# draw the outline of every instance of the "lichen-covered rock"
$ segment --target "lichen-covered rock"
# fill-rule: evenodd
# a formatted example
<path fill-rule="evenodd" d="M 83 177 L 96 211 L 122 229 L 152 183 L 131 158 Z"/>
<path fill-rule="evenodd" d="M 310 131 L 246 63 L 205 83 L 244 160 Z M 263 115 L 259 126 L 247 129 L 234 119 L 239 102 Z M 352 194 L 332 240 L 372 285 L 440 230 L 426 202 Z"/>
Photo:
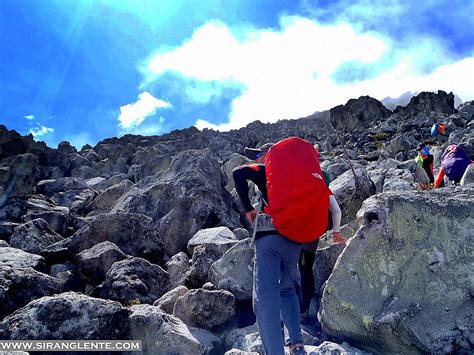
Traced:
<path fill-rule="evenodd" d="M 138 300 L 142 303 L 152 304 L 156 300 L 168 291 L 168 285 L 169 277 L 168 273 L 159 266 L 151 263 L 144 259 L 136 257 L 131 258 L 114 263 L 106 274 L 105 280 L 102 284 L 98 286 L 94 292 L 98 297 L 116 300 L 126 304 L 132 301 Z"/>
<path fill-rule="evenodd" d="M 176 301 L 172 315 L 179 317 L 182 321 L 188 325 L 206 329 L 215 332 L 221 331 L 233 326 L 235 321 L 235 298 L 230 292 L 223 290 L 213 290 L 196 289 L 188 291 L 184 296 L 179 297 Z"/>
<path fill-rule="evenodd" d="M 133 184 L 131 181 L 126 179 L 117 184 L 112 186 L 108 188 L 97 196 L 87 208 L 89 210 L 104 209 L 108 209 L 112 208 L 117 200 L 130 189 Z"/>
<path fill-rule="evenodd" d="M 38 254 L 43 249 L 54 243 L 61 241 L 63 237 L 56 233 L 45 220 L 38 218 L 16 227 L 11 237 L 10 242 L 11 246 L 34 254 Z"/>
<path fill-rule="evenodd" d="M 153 262 L 158 263 L 162 262 L 164 252 L 162 239 L 158 233 L 151 219 L 145 215 L 117 212 L 113 213 L 100 214 L 94 217 L 73 235 L 71 243 L 69 247 L 72 251 L 77 252 L 88 249 L 97 244 L 105 241 L 109 241 L 115 244 L 125 253 L 129 255 L 141 257 Z"/>
<path fill-rule="evenodd" d="M 474 231 L 474 188 L 469 186 L 423 192 L 385 193 L 374 196 L 367 200 L 358 215 L 361 226 L 339 258 L 324 290 L 320 315 L 323 328 L 333 336 L 345 338 L 361 347 L 374 348 L 381 352 L 436 352 L 448 353 L 473 351 L 474 311 L 472 279 L 474 274 L 472 229 Z"/>
<path fill-rule="evenodd" d="M 40 218 L 46 221 L 49 225 L 57 234 L 62 235 L 66 235 L 68 231 L 68 221 L 67 216 L 63 213 L 58 211 L 52 210 L 46 210 L 40 211 L 29 211 L 23 218 L 24 222 L 32 221 L 32 220 Z"/>
<path fill-rule="evenodd" d="M 252 299 L 252 289 L 253 285 L 252 280 L 254 260 L 254 252 L 252 243 L 250 237 L 239 242 L 231 248 L 217 261 L 210 266 L 208 279 L 220 289 L 224 289 L 231 292 L 239 300 Z"/>
<path fill-rule="evenodd" d="M 35 176 L 38 164 L 38 157 L 30 153 L 27 153 L 14 156 L 9 164 L 7 160 L 6 166 L 0 166 L 0 186 L 5 193 L 0 196 L 0 206 L 4 205 L 8 198 L 17 197 L 25 197 L 34 192 L 33 191 L 35 180 Z"/>
<path fill-rule="evenodd" d="M 208 280 L 208 275 L 209 269 L 213 263 L 223 256 L 224 252 L 222 249 L 222 247 L 216 244 L 200 244 L 194 248 L 193 257 L 192 255 L 190 269 L 187 273 L 185 277 L 185 284 L 192 288 L 199 288 L 203 286 Z"/>
<path fill-rule="evenodd" d="M 166 313 L 159 308 L 149 305 L 135 305 L 131 307 L 131 314 L 129 318 L 130 326 L 130 338 L 136 340 L 142 340 L 143 354 L 214 354 L 219 353 L 221 342 L 218 338 L 210 332 L 203 329 L 189 327 L 178 318 Z"/>
<path fill-rule="evenodd" d="M 125 339 L 129 332 L 128 310 L 121 306 L 118 302 L 103 300 L 72 292 L 68 292 L 53 296 L 47 296 L 33 301 L 13 314 L 5 318 L 0 324 L 0 339 L 9 340 L 27 339 L 32 340 L 56 339 L 67 340 L 88 340 Z"/>

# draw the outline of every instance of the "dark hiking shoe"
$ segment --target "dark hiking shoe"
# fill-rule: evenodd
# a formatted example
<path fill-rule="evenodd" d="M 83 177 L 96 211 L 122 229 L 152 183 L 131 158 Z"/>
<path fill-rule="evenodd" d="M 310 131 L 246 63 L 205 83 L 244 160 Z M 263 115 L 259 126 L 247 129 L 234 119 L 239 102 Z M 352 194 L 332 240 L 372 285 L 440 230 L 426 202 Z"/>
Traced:
<path fill-rule="evenodd" d="M 304 348 L 304 344 L 302 343 L 298 343 L 290 345 L 290 354 L 293 355 L 307 355 L 307 353 Z"/>

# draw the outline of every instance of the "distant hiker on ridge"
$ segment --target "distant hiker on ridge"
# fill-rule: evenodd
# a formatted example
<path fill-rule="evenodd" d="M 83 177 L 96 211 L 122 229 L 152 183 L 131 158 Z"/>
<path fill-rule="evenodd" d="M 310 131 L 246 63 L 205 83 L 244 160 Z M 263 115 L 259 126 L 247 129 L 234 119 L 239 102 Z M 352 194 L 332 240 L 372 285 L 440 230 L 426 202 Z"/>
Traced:
<path fill-rule="evenodd" d="M 280 320 L 282 319 L 288 330 L 290 341 L 290 354 L 305 354 L 300 322 L 300 308 L 296 285 L 298 261 L 303 243 L 312 241 L 320 237 L 327 227 L 329 203 L 329 192 L 324 181 L 323 174 L 319 165 L 319 156 L 312 144 L 300 138 L 291 137 L 274 144 L 267 144 L 257 149 L 245 148 L 245 155 L 256 162 L 233 169 L 233 176 L 237 192 L 246 212 L 247 219 L 254 224 L 255 246 L 255 257 L 253 302 L 260 334 L 266 355 L 284 355 L 284 341 Z M 258 187 L 263 196 L 264 210 L 257 211 L 250 203 L 247 179 L 253 181 Z"/>

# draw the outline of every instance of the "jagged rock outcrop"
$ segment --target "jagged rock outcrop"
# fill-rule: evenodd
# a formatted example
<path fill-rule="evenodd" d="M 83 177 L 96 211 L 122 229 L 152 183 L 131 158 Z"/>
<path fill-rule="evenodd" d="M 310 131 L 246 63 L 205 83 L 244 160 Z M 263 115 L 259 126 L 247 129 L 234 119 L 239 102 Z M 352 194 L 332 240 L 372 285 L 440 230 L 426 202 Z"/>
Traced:
<path fill-rule="evenodd" d="M 340 257 L 324 291 L 320 313 L 323 327 L 333 336 L 347 339 L 378 352 L 468 352 L 473 350 L 472 340 L 474 311 L 472 279 L 474 272 L 472 261 L 474 217 L 473 202 L 473 187 L 459 188 L 454 187 L 430 192 L 383 193 L 366 200 L 358 216 L 361 226 Z"/>
<path fill-rule="evenodd" d="M 208 149 L 201 151 L 186 151 L 175 156 L 170 166 L 167 170 L 152 177 L 143 179 L 127 192 L 117 203 L 112 211 L 119 211 L 145 214 L 153 219 L 163 240 L 168 255 L 173 255 L 183 250 L 192 236 L 201 229 L 222 225 L 233 229 L 239 226 L 237 212 L 230 208 L 230 196 L 224 188 L 225 183 L 216 157 Z M 180 221 L 179 225 L 174 221 Z"/>
<path fill-rule="evenodd" d="M 184 252 L 180 252 L 172 257 L 170 259 L 166 264 L 166 269 L 169 274 L 170 280 L 170 287 L 175 288 L 176 286 L 184 284 L 185 275 L 189 269 L 189 258 Z"/>
<path fill-rule="evenodd" d="M 126 339 L 129 332 L 129 311 L 117 302 L 99 299 L 72 292 L 68 292 L 59 295 L 43 297 L 35 300 L 0 322 L 0 338 L 6 340 L 28 339 L 33 340 L 55 339 L 72 340 Z"/>
<path fill-rule="evenodd" d="M 163 257 L 164 251 L 162 239 L 155 227 L 153 221 L 148 216 L 132 213 L 112 212 L 95 216 L 73 235 L 71 242 L 68 248 L 76 253 L 83 250 L 88 249 L 101 242 L 109 241 L 117 245 L 125 254 L 144 258 L 152 262 L 159 263 L 163 262 Z"/>

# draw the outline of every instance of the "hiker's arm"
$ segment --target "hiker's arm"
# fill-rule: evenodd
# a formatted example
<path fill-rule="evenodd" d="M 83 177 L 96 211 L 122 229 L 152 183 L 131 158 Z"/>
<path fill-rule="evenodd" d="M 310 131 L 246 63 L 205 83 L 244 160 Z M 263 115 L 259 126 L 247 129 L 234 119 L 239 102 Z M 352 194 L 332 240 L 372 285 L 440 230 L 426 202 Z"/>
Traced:
<path fill-rule="evenodd" d="M 329 197 L 329 207 L 331 211 L 333 227 L 333 232 L 339 232 L 340 226 L 341 225 L 342 213 L 340 208 L 333 194 L 332 196 L 332 193 Z"/>
<path fill-rule="evenodd" d="M 246 213 L 254 210 L 249 197 L 248 179 L 255 183 L 260 187 L 257 181 L 259 181 L 259 174 L 261 174 L 257 165 L 256 169 L 255 166 L 244 165 L 234 169 L 233 174 L 234 184 L 238 195 L 242 203 Z"/>
<path fill-rule="evenodd" d="M 442 165 L 441 167 L 436 178 L 435 183 L 435 187 L 438 188 L 439 188 L 442 182 L 445 175 L 444 169 Z"/>

